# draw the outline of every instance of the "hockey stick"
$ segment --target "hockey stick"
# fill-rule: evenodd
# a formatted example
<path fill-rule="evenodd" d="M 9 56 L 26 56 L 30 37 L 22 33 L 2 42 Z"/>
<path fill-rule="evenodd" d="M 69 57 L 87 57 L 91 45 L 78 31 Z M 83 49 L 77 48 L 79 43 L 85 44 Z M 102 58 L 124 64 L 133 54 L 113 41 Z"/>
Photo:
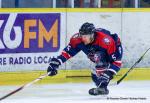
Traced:
<path fill-rule="evenodd" d="M 43 75 L 42 75 L 36 79 L 26 84 L 25 84 L 11 92 L 4 96 L 0 98 L 0 101 L 18 92 L 26 87 L 27 87 L 39 81 L 40 80 L 41 80 L 46 77 L 51 73 L 49 72 L 47 73 Z"/>
<path fill-rule="evenodd" d="M 111 86 L 120 84 L 122 80 L 126 77 L 127 77 L 127 76 L 129 73 L 130 72 L 134 69 L 137 64 L 143 59 L 145 55 L 150 49 L 149 47 L 144 53 L 134 64 L 121 78 L 117 81 L 113 83 L 108 84 Z"/>

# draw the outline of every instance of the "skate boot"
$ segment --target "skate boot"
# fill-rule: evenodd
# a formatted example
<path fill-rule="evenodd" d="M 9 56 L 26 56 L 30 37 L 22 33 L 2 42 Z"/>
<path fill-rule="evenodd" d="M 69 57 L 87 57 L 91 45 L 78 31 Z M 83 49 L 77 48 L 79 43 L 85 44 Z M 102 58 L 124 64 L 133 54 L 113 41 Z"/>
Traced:
<path fill-rule="evenodd" d="M 108 95 L 109 94 L 109 90 L 106 88 L 93 88 L 89 90 L 89 94 L 92 95 L 96 96 L 97 95 Z"/>

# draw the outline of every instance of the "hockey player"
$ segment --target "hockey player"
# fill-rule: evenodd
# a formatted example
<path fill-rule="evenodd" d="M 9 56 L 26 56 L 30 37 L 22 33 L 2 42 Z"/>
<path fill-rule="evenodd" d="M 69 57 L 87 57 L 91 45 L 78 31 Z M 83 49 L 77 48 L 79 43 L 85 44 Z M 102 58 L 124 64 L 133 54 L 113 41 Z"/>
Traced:
<path fill-rule="evenodd" d="M 65 62 L 70 58 L 76 55 L 78 52 L 83 51 L 87 56 L 90 60 L 96 64 L 95 68 L 92 72 L 91 75 L 92 79 L 96 85 L 98 87 L 90 89 L 89 92 L 90 95 L 105 95 L 109 94 L 109 90 L 107 88 L 108 84 L 113 77 L 120 69 L 122 62 L 121 63 L 122 53 L 122 46 L 120 40 L 120 39 L 117 34 L 112 34 L 107 30 L 100 28 L 96 29 L 92 23 L 89 23 L 87 22 L 83 24 L 79 30 L 79 33 L 75 34 L 70 40 L 69 44 L 64 49 L 62 52 L 63 53 L 56 58 L 52 58 L 48 67 L 47 72 L 50 72 L 49 76 L 52 76 L 57 74 L 57 70 L 61 64 Z"/>

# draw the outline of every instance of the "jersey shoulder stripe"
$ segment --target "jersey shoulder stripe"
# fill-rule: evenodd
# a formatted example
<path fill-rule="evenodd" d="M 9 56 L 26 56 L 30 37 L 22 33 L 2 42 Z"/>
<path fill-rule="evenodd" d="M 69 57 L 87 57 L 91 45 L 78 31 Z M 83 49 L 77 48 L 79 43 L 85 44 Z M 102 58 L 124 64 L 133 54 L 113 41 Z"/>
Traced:
<path fill-rule="evenodd" d="M 74 48 L 76 48 L 78 44 L 80 44 L 82 42 L 81 35 L 80 37 L 79 33 L 74 34 L 72 37 L 71 37 L 69 45 L 70 45 Z"/>

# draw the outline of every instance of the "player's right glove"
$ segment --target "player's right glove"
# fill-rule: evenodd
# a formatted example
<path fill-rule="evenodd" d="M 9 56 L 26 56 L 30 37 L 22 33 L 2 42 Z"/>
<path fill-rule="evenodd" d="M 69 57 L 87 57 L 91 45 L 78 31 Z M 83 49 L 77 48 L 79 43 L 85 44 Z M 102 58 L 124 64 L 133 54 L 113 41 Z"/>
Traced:
<path fill-rule="evenodd" d="M 56 58 L 52 58 L 50 62 L 49 66 L 47 70 L 47 73 L 49 73 L 49 76 L 53 76 L 57 74 L 57 70 L 61 64 L 59 60 Z"/>

